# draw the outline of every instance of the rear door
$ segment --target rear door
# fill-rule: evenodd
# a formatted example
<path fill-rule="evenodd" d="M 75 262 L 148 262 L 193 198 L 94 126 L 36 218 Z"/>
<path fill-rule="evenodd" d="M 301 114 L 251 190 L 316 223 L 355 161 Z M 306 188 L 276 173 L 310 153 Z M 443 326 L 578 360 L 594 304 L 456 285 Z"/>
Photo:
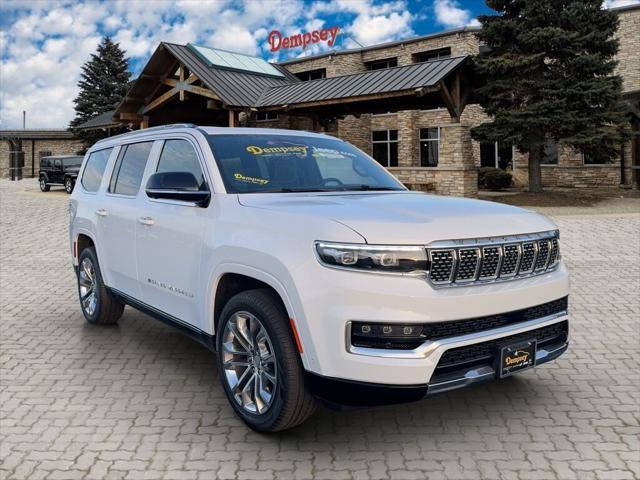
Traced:
<path fill-rule="evenodd" d="M 196 206 L 190 203 L 172 200 L 152 199 L 146 196 L 143 188 L 140 194 L 141 198 L 137 239 L 136 243 L 138 272 L 143 302 L 190 325 L 202 328 L 198 305 L 203 305 L 207 302 L 199 296 L 203 290 L 198 287 L 203 283 L 201 268 L 203 241 L 203 233 L 207 225 L 209 209 Z M 149 171 L 149 175 L 156 172 L 191 172 L 199 182 L 201 190 L 210 188 L 202 156 L 195 142 L 186 137 L 167 139 L 162 144 L 157 164 Z"/>
<path fill-rule="evenodd" d="M 101 197 L 102 203 L 96 210 L 100 235 L 101 249 L 103 257 L 100 261 L 103 272 L 109 286 L 135 299 L 140 299 L 141 295 L 138 284 L 135 240 L 137 223 L 140 215 L 141 191 L 141 185 L 147 163 L 153 151 L 154 141 L 144 141 L 122 145 L 112 171 L 106 193 Z"/>

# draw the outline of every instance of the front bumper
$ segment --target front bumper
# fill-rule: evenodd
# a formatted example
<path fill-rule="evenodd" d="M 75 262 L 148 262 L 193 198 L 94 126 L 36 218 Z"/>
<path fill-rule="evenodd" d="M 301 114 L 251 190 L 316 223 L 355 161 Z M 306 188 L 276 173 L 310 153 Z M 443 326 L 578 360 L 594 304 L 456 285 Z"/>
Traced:
<path fill-rule="evenodd" d="M 536 366 L 554 360 L 568 349 L 568 316 L 564 313 L 483 332 L 426 343 L 417 349 L 407 352 L 376 350 L 378 356 L 387 353 L 387 358 L 395 358 L 400 355 L 407 357 L 436 359 L 437 365 L 428 383 L 411 385 L 400 385 L 360 382 L 322 376 L 307 372 L 307 382 L 315 395 L 329 405 L 342 406 L 366 406 L 402 403 L 418 400 L 426 396 L 445 392 L 456 389 L 499 378 L 499 352 L 502 345 L 520 341 L 526 339 L 536 339 L 538 344 L 536 355 Z M 448 359 L 441 358 L 448 351 Z"/>

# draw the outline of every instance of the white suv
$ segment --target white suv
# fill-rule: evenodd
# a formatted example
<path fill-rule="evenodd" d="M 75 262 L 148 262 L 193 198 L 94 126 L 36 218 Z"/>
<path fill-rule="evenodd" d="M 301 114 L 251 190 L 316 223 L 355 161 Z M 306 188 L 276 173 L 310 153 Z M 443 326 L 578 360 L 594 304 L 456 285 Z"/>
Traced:
<path fill-rule="evenodd" d="M 560 258 L 557 226 L 540 214 L 510 206 L 461 198 L 442 197 L 409 191 L 380 165 L 347 142 L 325 135 L 296 131 L 175 125 L 147 129 L 99 141 L 87 153 L 70 201 L 70 240 L 83 316 L 92 324 L 115 324 L 127 304 L 173 326 L 215 352 L 222 385 L 235 411 L 252 429 L 276 432 L 297 425 L 313 413 L 317 399 L 328 405 L 371 405 L 409 401 L 490 379 L 500 378 L 558 357 L 568 347 L 568 274 Z"/>

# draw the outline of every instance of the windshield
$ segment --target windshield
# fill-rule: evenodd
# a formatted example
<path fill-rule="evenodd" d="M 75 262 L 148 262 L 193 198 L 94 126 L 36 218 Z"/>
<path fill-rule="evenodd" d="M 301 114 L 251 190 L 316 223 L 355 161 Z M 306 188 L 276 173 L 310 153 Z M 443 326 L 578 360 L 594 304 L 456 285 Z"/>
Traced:
<path fill-rule="evenodd" d="M 75 166 L 80 167 L 82 163 L 83 159 L 82 155 L 77 157 L 73 157 L 67 158 L 62 159 L 63 164 L 68 167 L 73 166 Z"/>
<path fill-rule="evenodd" d="M 288 135 L 253 135 L 236 134 L 232 135 L 209 135 L 208 139 L 228 193 L 248 193 L 326 191 L 405 190 L 405 188 L 381 166 L 355 147 L 339 139 Z"/>

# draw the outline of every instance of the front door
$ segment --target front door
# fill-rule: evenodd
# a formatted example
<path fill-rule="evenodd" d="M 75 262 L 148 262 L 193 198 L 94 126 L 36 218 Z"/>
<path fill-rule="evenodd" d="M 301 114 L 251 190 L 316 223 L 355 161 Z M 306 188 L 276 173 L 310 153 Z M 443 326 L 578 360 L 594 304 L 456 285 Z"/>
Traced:
<path fill-rule="evenodd" d="M 62 171 L 63 173 L 62 160 L 60 159 L 53 159 L 53 168 L 50 174 L 50 182 L 55 183 L 63 183 L 63 178 Z"/>
<path fill-rule="evenodd" d="M 122 146 L 116 160 L 106 194 L 102 198 L 103 205 L 97 204 L 96 214 L 100 217 L 98 221 L 103 256 L 100 260 L 100 264 L 109 286 L 137 299 L 141 298 L 138 284 L 136 264 L 136 249 L 135 244 L 141 197 L 144 193 L 140 191 L 141 184 L 146 164 L 152 150 L 153 142 L 146 141 Z"/>
<path fill-rule="evenodd" d="M 140 222 L 137 227 L 137 256 L 138 276 L 143 302 L 190 325 L 204 330 L 203 320 L 199 307 L 207 303 L 201 286 L 207 283 L 206 272 L 201 271 L 204 231 L 210 221 L 209 215 L 210 209 L 196 206 L 190 203 L 168 200 L 150 199 L 142 191 L 143 201 L 139 212 Z M 157 165 L 152 172 L 189 172 L 194 174 L 202 189 L 208 188 L 203 169 L 195 144 L 183 137 L 164 141 Z"/>

